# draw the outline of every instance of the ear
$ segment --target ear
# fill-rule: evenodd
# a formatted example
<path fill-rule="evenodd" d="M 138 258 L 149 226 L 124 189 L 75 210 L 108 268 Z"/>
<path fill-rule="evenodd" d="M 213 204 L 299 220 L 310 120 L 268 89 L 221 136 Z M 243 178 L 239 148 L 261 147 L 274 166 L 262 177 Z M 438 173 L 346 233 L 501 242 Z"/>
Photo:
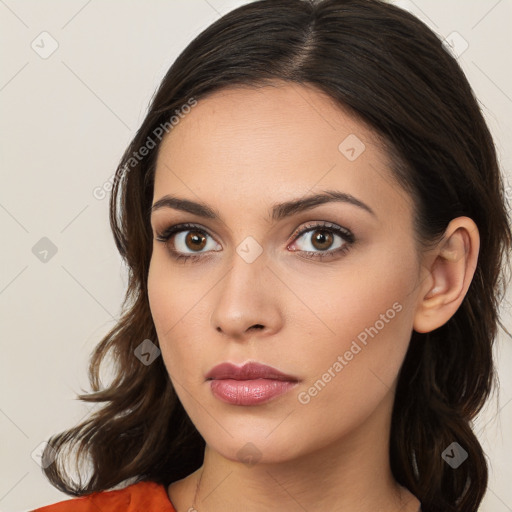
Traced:
<path fill-rule="evenodd" d="M 423 263 L 424 271 L 422 276 L 413 326 L 414 330 L 421 333 L 429 332 L 445 324 L 455 313 L 464 299 L 473 277 L 477 264 L 480 242 L 478 229 L 473 220 L 467 217 L 458 217 L 450 222 L 446 229 L 443 237 L 434 249 L 428 252 Z"/>

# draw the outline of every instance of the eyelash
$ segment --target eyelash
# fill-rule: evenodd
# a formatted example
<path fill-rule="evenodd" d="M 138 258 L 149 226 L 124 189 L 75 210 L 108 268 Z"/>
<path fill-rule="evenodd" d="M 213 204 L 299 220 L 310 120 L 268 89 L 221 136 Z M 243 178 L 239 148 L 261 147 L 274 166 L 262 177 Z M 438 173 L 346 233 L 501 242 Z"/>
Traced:
<path fill-rule="evenodd" d="M 345 243 L 340 247 L 334 250 L 316 252 L 314 251 L 304 251 L 296 250 L 296 252 L 301 252 L 309 256 L 301 256 L 308 259 L 317 259 L 321 260 L 344 255 L 351 247 L 355 240 L 354 235 L 347 229 L 331 223 L 323 222 L 324 223 L 311 224 L 296 230 L 292 236 L 292 243 L 306 233 L 318 230 L 335 234 L 341 237 Z M 163 232 L 157 233 L 156 240 L 167 245 L 172 236 L 184 231 L 191 231 L 199 233 L 205 237 L 212 236 L 200 226 L 195 224 L 185 223 L 168 227 Z M 191 262 L 205 258 L 204 253 L 192 254 L 185 255 L 175 250 L 168 247 L 170 254 L 176 261 Z"/>

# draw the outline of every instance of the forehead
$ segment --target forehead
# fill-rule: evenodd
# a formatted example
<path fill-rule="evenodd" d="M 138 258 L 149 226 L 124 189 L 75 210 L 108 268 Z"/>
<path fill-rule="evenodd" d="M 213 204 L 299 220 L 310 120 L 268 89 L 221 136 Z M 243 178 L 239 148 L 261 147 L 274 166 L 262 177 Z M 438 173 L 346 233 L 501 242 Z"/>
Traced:
<path fill-rule="evenodd" d="M 170 192 L 189 197 L 200 196 L 204 199 L 215 198 L 233 201 L 235 193 L 241 207 L 248 202 L 258 202 L 263 206 L 270 200 L 301 196 L 316 189 L 338 189 L 356 196 L 365 197 L 379 208 L 379 203 L 385 203 L 382 192 L 386 186 L 389 193 L 407 199 L 392 178 L 388 157 L 376 133 L 325 94 L 314 87 L 287 83 L 279 83 L 273 86 L 255 87 L 232 87 L 218 91 L 200 100 L 180 121 L 164 139 L 159 149 L 155 179 L 155 198 Z M 397 197 L 387 198 L 396 201 Z"/>
<path fill-rule="evenodd" d="M 377 136 L 359 120 L 352 116 L 323 92 L 311 86 L 280 82 L 270 85 L 255 87 L 231 87 L 220 90 L 199 100 L 197 105 L 184 115 L 163 142 L 159 153 L 182 152 L 192 145 L 202 153 L 207 151 L 211 157 L 229 153 L 233 159 L 239 156 L 245 160 L 252 155 L 262 157 L 254 152 L 259 149 L 271 148 L 274 161 L 281 157 L 290 160 L 311 155 L 316 158 L 319 152 L 326 151 L 337 156 L 339 150 L 337 142 L 341 143 L 350 134 L 353 141 L 362 140 L 377 142 Z M 252 145 L 252 152 L 247 153 Z"/>

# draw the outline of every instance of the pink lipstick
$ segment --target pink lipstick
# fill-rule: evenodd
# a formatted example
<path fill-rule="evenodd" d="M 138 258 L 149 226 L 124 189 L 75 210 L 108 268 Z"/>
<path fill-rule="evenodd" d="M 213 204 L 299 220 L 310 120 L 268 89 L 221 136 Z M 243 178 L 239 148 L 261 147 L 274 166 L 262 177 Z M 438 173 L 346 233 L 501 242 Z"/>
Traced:
<path fill-rule="evenodd" d="M 287 392 L 298 384 L 299 379 L 291 375 L 287 375 L 272 367 L 255 362 L 249 362 L 240 367 L 230 363 L 223 363 L 216 366 L 206 375 L 206 379 L 210 381 L 210 386 L 213 394 L 221 401 L 235 405 L 255 405 L 267 402 L 274 398 Z"/>

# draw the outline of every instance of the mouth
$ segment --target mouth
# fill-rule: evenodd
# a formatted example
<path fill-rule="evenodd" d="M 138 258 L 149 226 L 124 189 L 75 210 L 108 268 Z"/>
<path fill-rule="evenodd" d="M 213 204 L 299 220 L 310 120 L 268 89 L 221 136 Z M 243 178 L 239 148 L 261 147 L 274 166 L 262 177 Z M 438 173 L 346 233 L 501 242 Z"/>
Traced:
<path fill-rule="evenodd" d="M 239 406 L 253 406 L 268 402 L 287 392 L 299 384 L 291 381 L 283 381 L 272 379 L 238 380 L 230 379 L 212 379 L 210 386 L 212 393 L 216 398 L 226 403 Z"/>
<path fill-rule="evenodd" d="M 268 379 L 280 381 L 296 382 L 300 381 L 296 376 L 288 375 L 270 366 L 256 362 L 249 362 L 240 367 L 228 362 L 225 362 L 213 367 L 206 376 L 206 380 L 229 379 L 242 381 L 243 380 Z"/>
<path fill-rule="evenodd" d="M 251 406 L 265 403 L 282 395 L 298 385 L 299 378 L 285 374 L 270 366 L 250 361 L 241 367 L 228 363 L 223 363 L 214 367 L 206 376 L 206 381 L 210 381 L 210 387 L 213 395 L 222 402 L 242 406 Z"/>

